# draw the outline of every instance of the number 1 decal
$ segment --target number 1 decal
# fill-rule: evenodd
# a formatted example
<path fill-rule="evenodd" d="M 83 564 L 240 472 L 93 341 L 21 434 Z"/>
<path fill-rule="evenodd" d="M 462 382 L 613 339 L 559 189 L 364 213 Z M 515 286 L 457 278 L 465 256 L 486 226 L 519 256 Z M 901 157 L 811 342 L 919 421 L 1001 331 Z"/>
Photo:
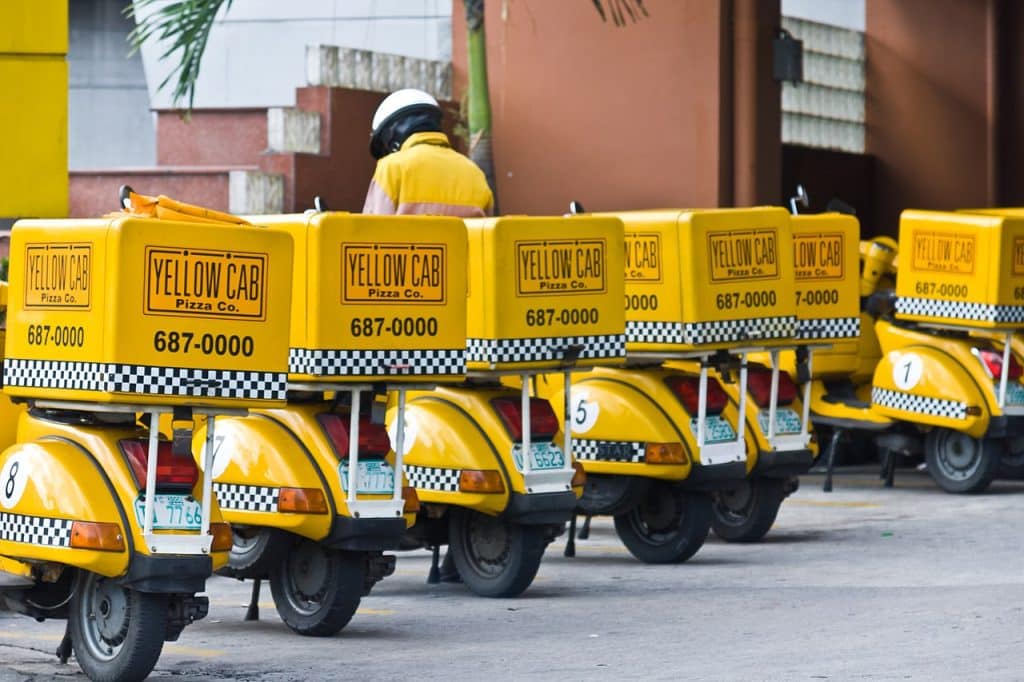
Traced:
<path fill-rule="evenodd" d="M 923 372 L 923 361 L 920 356 L 912 353 L 905 353 L 893 364 L 893 380 L 897 387 L 901 390 L 907 391 L 913 388 L 920 382 Z"/>

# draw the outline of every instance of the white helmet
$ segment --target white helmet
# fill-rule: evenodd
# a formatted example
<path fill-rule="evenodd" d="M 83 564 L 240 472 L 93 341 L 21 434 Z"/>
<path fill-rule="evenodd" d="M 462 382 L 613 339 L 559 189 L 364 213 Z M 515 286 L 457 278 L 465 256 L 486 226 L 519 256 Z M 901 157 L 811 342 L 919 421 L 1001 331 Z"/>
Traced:
<path fill-rule="evenodd" d="M 409 88 L 396 91 L 386 97 L 377 108 L 372 120 L 370 151 L 374 158 L 380 158 L 394 149 L 389 149 L 384 138 L 386 133 L 393 123 L 410 114 L 418 112 L 430 112 L 440 118 L 441 110 L 437 100 L 428 93 L 418 89 Z"/>

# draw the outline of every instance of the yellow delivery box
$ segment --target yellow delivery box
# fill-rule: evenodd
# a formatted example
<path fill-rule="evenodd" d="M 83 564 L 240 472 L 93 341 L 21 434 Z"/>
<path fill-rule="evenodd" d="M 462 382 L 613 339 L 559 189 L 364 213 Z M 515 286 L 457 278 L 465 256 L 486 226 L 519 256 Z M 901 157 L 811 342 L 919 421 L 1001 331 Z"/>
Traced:
<path fill-rule="evenodd" d="M 901 214 L 899 236 L 900 267 L 896 288 L 896 318 L 927 323 L 1001 329 L 1024 328 L 1024 216 L 978 214 L 908 210 Z"/>
<path fill-rule="evenodd" d="M 11 241 L 4 390 L 13 396 L 42 399 L 165 405 L 169 404 L 258 406 L 286 399 L 292 244 L 289 236 L 251 227 L 181 222 L 118 216 L 89 220 L 22 220 L 14 225 Z"/>
<path fill-rule="evenodd" d="M 465 376 L 466 352 L 466 278 L 467 241 L 465 224 L 459 218 L 418 216 L 376 216 L 340 212 L 310 213 L 305 215 L 249 216 L 247 220 L 290 234 L 296 242 L 292 284 L 294 295 L 291 330 L 290 379 L 297 382 L 386 381 L 454 381 Z"/>
<path fill-rule="evenodd" d="M 468 367 L 473 370 L 544 369 L 568 365 L 589 366 L 620 363 L 625 354 L 623 295 L 623 225 L 617 218 L 588 216 L 542 217 L 509 216 L 500 218 L 467 220 L 470 248 L 470 281 L 468 321 Z"/>
<path fill-rule="evenodd" d="M 792 236 L 788 212 L 775 206 L 739 209 L 637 211 L 618 213 L 626 227 L 625 262 L 626 288 L 627 344 L 629 352 L 690 352 L 696 350 L 791 344 L 797 330 Z"/>
<path fill-rule="evenodd" d="M 859 251 L 860 228 L 856 217 L 835 213 L 795 215 L 791 217 L 794 265 L 796 311 L 798 320 L 796 338 L 805 341 L 824 341 L 857 338 L 860 330 Z"/>

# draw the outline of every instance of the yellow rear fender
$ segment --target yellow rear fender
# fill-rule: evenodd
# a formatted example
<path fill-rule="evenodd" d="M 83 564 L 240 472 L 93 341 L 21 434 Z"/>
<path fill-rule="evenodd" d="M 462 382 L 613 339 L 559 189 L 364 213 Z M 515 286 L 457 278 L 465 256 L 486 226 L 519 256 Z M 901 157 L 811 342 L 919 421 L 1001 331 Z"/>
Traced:
<path fill-rule="evenodd" d="M 501 390 L 440 389 L 412 397 L 406 404 L 404 470 L 410 485 L 414 486 L 421 502 L 462 506 L 490 514 L 499 514 L 507 507 L 510 491 L 526 492 L 522 484 L 522 478 L 515 469 L 511 458 L 512 442 L 490 404 L 493 397 L 509 395 L 509 391 Z M 395 429 L 396 409 L 389 409 L 386 422 L 393 434 Z"/>
<path fill-rule="evenodd" d="M 131 508 L 126 509 L 112 481 L 97 458 L 82 446 L 64 439 L 46 438 L 9 447 L 0 458 L 0 555 L 25 560 L 52 562 L 85 569 L 109 577 L 121 576 L 126 570 L 136 540 L 129 529 Z M 103 551 L 74 547 L 83 543 L 82 539 L 99 528 L 96 524 L 102 524 L 103 534 L 121 544 L 121 548 Z"/>
<path fill-rule="evenodd" d="M 885 353 L 874 374 L 872 400 L 877 411 L 892 418 L 928 426 L 939 426 L 963 432 L 980 439 L 987 430 L 993 406 L 983 385 L 972 371 L 946 350 L 925 346 L 907 346 Z"/>
<path fill-rule="evenodd" d="M 574 376 L 570 402 L 574 455 L 588 473 L 642 476 L 667 480 L 682 480 L 688 477 L 695 462 L 699 461 L 695 435 L 690 425 L 691 419 L 678 399 L 665 384 L 666 377 L 680 373 L 660 368 L 638 370 L 600 369 Z M 665 444 L 682 449 L 678 463 L 648 463 L 647 448 Z M 561 396 L 551 401 L 560 421 L 564 425 L 564 406 Z M 736 424 L 734 414 L 731 423 Z"/>
<path fill-rule="evenodd" d="M 219 417 L 215 423 L 213 464 L 214 490 L 225 520 L 231 523 L 281 529 L 316 541 L 328 535 L 336 510 L 330 479 L 337 477 L 336 459 L 331 469 L 327 467 L 329 452 L 314 453 L 298 436 L 272 415 L 255 413 L 247 417 Z M 206 424 L 194 433 L 193 449 L 201 468 L 204 460 L 206 441 Z M 319 510 L 311 513 L 293 511 L 294 498 L 299 493 L 306 499 L 319 498 Z"/>

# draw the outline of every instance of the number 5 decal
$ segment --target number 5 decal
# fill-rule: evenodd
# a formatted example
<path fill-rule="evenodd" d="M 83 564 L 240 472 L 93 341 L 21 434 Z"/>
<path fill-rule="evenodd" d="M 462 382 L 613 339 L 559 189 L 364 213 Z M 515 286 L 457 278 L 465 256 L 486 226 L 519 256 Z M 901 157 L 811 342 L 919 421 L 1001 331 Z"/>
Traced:
<path fill-rule="evenodd" d="M 14 508 L 23 496 L 29 476 L 27 462 L 20 454 L 16 454 L 7 460 L 0 472 L 0 506 L 6 509 Z"/>
<path fill-rule="evenodd" d="M 582 434 L 591 430 L 596 423 L 600 410 L 598 403 L 589 400 L 589 392 L 585 390 L 572 390 L 570 403 L 572 410 L 570 416 L 573 434 Z"/>
<path fill-rule="evenodd" d="M 897 387 L 901 390 L 907 391 L 913 388 L 920 382 L 923 372 L 923 362 L 920 356 L 912 353 L 905 353 L 893 364 L 893 380 Z"/>

